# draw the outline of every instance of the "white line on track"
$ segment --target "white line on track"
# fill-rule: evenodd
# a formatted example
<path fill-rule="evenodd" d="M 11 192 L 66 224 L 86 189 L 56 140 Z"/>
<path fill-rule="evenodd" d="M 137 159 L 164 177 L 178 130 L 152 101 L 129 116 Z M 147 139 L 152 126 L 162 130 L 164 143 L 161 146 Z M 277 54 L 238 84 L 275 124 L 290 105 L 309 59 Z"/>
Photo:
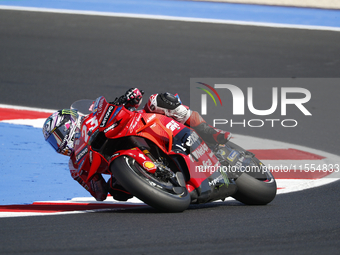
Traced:
<path fill-rule="evenodd" d="M 61 9 L 43 8 L 29 7 L 7 6 L 1 6 L 0 4 L 0 9 L 5 10 L 27 11 L 38 12 L 52 13 L 69 14 L 88 15 L 95 16 L 120 17 L 127 18 L 152 19 L 157 20 L 178 21 L 189 22 L 197 22 L 219 24 L 239 25 L 248 26 L 256 26 L 263 27 L 280 28 L 301 29 L 314 30 L 333 31 L 340 32 L 340 27 L 321 26 L 311 25 L 305 25 L 285 24 L 277 23 L 261 22 L 239 21 L 233 20 L 215 19 L 201 18 L 181 17 L 177 16 L 155 15 L 141 14 L 123 13 L 107 12 L 91 11 L 73 10 Z"/>
<path fill-rule="evenodd" d="M 43 112 L 52 113 L 56 111 L 56 110 L 49 109 L 45 109 L 32 107 L 19 106 L 4 104 L 0 104 L 0 108 L 12 109 L 19 110 L 25 110 L 32 111 Z"/>

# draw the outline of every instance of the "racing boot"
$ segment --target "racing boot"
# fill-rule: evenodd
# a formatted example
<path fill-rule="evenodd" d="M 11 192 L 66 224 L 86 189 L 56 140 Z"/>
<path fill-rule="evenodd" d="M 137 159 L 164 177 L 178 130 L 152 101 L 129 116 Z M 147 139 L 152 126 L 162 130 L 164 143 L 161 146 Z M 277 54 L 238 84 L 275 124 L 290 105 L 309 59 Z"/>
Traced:
<path fill-rule="evenodd" d="M 185 123 L 185 125 L 189 126 L 195 130 L 202 138 L 205 142 L 211 143 L 224 144 L 229 141 L 231 137 L 231 133 L 213 127 L 207 123 L 205 121 L 199 113 L 195 111 L 192 111 L 190 116 L 188 120 Z"/>

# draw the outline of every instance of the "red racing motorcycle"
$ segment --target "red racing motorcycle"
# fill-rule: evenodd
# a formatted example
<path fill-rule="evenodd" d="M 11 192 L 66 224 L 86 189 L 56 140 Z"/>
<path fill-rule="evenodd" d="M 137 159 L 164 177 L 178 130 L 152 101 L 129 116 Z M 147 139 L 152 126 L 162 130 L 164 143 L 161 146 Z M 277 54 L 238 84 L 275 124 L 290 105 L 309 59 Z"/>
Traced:
<path fill-rule="evenodd" d="M 96 173 L 113 175 L 122 186 L 130 193 L 154 208 L 167 212 L 180 212 L 186 210 L 191 203 L 206 203 L 226 198 L 230 196 L 245 204 L 254 205 L 263 205 L 272 201 L 276 195 L 276 183 L 272 175 L 254 155 L 231 142 L 221 145 L 205 143 L 194 130 L 177 122 L 173 119 L 163 115 L 141 111 L 130 111 L 123 104 L 118 106 L 107 102 L 103 96 L 94 101 L 92 112 L 88 110 L 93 101 L 89 100 L 81 100 L 74 103 L 71 108 L 76 109 L 84 115 L 80 129 L 75 138 L 75 155 L 80 170 L 88 171 L 88 180 Z"/>

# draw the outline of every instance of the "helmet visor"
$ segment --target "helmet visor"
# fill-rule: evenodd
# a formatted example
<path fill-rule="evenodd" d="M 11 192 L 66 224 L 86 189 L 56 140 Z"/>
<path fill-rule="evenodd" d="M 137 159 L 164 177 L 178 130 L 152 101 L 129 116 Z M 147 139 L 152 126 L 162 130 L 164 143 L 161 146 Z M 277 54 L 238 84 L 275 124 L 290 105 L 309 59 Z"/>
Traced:
<path fill-rule="evenodd" d="M 53 148 L 58 152 L 63 149 L 64 146 L 62 144 L 64 143 L 66 146 L 65 138 L 67 138 L 69 131 L 69 126 L 66 122 L 66 124 L 59 127 L 54 130 L 51 134 L 46 140 L 46 141 L 50 143 Z"/>
<path fill-rule="evenodd" d="M 47 141 L 57 152 L 59 148 L 58 146 L 58 142 L 54 135 L 53 136 L 53 132 L 47 139 L 46 141 Z"/>

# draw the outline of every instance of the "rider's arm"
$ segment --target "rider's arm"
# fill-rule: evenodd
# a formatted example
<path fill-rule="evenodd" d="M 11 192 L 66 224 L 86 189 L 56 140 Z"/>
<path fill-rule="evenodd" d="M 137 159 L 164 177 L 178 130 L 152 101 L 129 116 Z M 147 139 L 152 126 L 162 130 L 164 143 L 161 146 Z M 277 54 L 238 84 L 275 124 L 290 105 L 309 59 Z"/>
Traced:
<path fill-rule="evenodd" d="M 147 103 L 144 108 L 145 111 L 151 113 L 158 113 L 163 114 L 174 119 L 180 123 L 190 127 L 194 129 L 205 141 L 212 143 L 219 143 L 224 144 L 230 139 L 231 135 L 229 132 L 223 131 L 215 128 L 206 123 L 202 117 L 198 112 L 190 110 L 188 106 L 183 106 L 179 98 L 167 92 L 160 94 L 155 94 L 150 97 Z"/>

